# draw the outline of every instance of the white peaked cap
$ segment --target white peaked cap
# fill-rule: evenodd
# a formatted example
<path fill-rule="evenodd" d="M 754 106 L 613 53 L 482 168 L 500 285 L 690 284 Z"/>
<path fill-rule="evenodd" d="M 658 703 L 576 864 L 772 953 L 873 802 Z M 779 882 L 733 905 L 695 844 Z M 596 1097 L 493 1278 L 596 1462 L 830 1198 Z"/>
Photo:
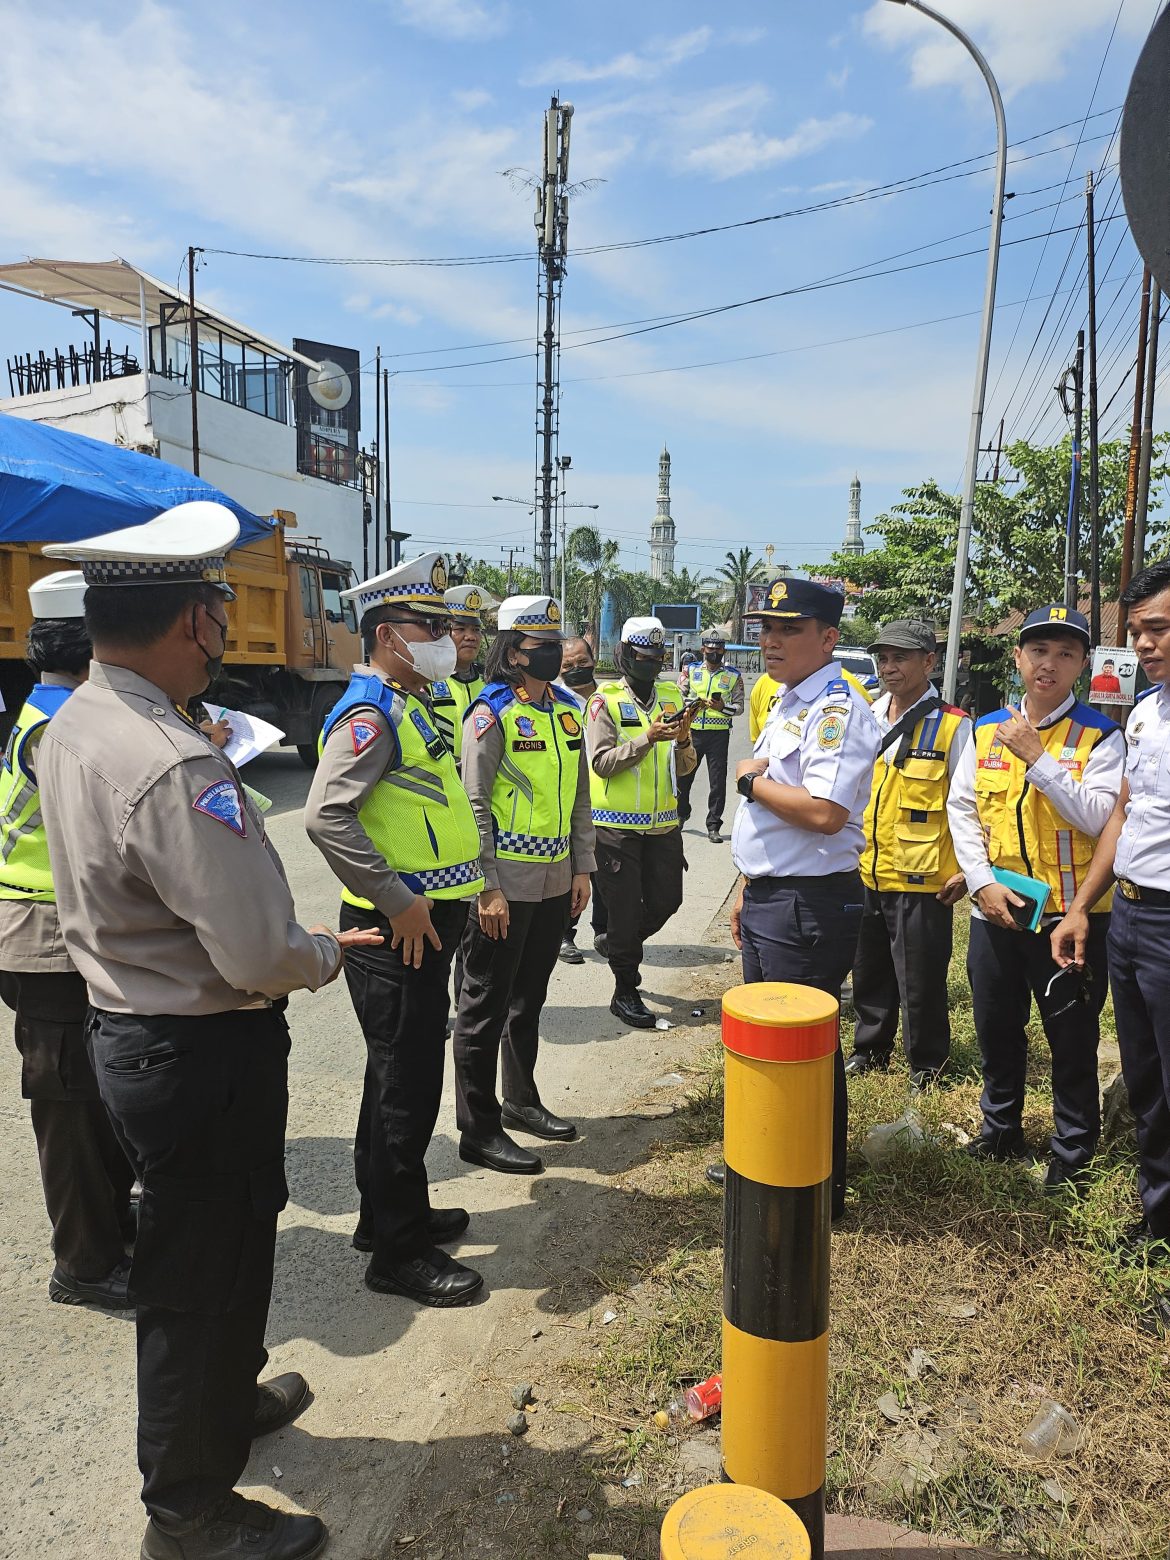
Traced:
<path fill-rule="evenodd" d="M 497 617 L 497 625 L 500 630 L 514 629 L 534 635 L 545 634 L 561 634 L 562 624 L 558 603 L 554 598 L 544 595 L 510 596 L 500 606 Z"/>
<path fill-rule="evenodd" d="M 383 605 L 399 605 L 411 610 L 445 616 L 447 610 L 444 595 L 448 574 L 446 557 L 440 552 L 430 552 L 402 563 L 343 592 L 342 599 L 357 600 L 360 615 Z"/>
<path fill-rule="evenodd" d="M 42 620 L 79 619 L 84 616 L 84 599 L 87 587 L 80 570 L 55 571 L 33 583 L 29 588 L 28 594 L 33 617 Z"/>
<path fill-rule="evenodd" d="M 212 501 L 196 500 L 168 509 L 150 521 L 80 541 L 55 544 L 43 548 L 45 556 L 79 561 L 87 585 L 113 585 L 159 583 L 208 583 L 219 587 L 229 598 L 235 595 L 226 584 L 226 556 L 239 537 L 240 524 L 236 516 L 228 507 Z"/>
<path fill-rule="evenodd" d="M 664 628 L 660 620 L 652 616 L 627 618 L 621 633 L 621 641 L 639 648 L 652 649 L 663 649 L 666 637 Z"/>

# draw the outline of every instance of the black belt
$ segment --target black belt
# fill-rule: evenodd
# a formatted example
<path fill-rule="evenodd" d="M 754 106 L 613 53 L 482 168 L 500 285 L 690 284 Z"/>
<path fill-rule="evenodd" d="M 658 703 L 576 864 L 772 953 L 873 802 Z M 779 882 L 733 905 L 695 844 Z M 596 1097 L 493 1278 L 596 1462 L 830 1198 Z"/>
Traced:
<path fill-rule="evenodd" d="M 1122 897 L 1132 902 L 1139 902 L 1153 907 L 1170 908 L 1170 890 L 1160 889 L 1142 886 L 1124 878 L 1118 878 L 1117 888 Z"/>

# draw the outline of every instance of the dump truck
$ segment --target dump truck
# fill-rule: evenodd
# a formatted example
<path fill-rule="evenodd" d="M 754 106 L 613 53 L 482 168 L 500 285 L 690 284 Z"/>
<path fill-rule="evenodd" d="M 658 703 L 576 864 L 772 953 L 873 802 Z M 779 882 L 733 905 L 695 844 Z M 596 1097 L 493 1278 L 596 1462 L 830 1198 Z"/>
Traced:
<path fill-rule="evenodd" d="M 340 597 L 355 581 L 350 562 L 332 558 L 313 536 L 303 542 L 287 540 L 285 532 L 295 527 L 295 516 L 277 511 L 271 531 L 230 552 L 227 577 L 237 595 L 229 613 L 231 627 L 222 671 L 205 699 L 266 719 L 286 732 L 281 745 L 295 746 L 309 768 L 317 763 L 317 738 L 327 713 L 347 684 L 353 665 L 362 659 L 355 604 Z M 27 587 L 36 580 L 67 565 L 43 556 L 40 543 L 0 543 L 0 692 L 6 709 L 0 717 L 0 735 L 4 741 L 35 679 L 23 659 L 31 617 Z"/>

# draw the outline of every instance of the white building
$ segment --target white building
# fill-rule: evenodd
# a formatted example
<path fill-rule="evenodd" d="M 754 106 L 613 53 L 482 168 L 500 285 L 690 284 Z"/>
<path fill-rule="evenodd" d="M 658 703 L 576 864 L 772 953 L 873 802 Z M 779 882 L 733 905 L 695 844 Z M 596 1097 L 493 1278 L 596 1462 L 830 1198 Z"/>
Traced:
<path fill-rule="evenodd" d="M 676 530 L 670 511 L 670 456 L 664 445 L 660 460 L 656 515 L 651 526 L 650 549 L 650 576 L 655 581 L 666 581 L 675 573 Z"/>
<path fill-rule="evenodd" d="M 318 537 L 329 552 L 363 570 L 363 467 L 356 448 L 359 393 L 358 354 L 332 348 L 342 365 L 310 356 L 268 339 L 196 300 L 199 376 L 197 414 L 200 476 L 256 514 L 267 515 L 278 509 L 295 513 L 298 527 L 290 541 Z M 176 289 L 121 260 L 95 263 L 40 260 L 0 266 L 0 289 L 87 312 L 74 328 L 93 337 L 83 347 L 7 353 L 9 397 L 0 401 L 0 411 L 157 456 L 187 470 L 193 470 L 188 299 Z M 134 334 L 138 350 L 110 350 L 107 323 L 113 321 Z"/>

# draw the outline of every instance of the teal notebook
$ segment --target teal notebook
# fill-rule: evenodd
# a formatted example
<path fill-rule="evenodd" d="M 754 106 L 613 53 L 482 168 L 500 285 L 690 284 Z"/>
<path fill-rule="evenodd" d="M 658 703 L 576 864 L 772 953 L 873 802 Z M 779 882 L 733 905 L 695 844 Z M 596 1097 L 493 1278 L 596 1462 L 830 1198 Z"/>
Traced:
<path fill-rule="evenodd" d="M 1027 902 L 1025 907 L 1013 907 L 1013 916 L 1022 929 L 1035 932 L 1038 928 L 1045 908 L 1051 895 L 1050 887 L 1046 884 L 1012 871 L 992 867 L 995 879 Z"/>

